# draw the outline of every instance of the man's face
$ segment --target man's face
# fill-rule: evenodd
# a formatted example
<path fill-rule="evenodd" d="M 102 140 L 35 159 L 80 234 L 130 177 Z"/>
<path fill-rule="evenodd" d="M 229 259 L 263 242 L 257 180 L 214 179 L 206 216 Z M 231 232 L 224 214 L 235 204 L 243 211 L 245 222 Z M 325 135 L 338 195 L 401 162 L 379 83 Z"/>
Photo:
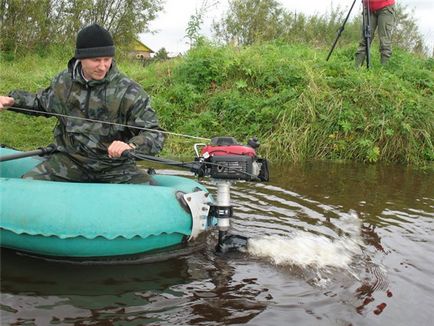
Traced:
<path fill-rule="evenodd" d="M 97 58 L 92 58 L 80 59 L 82 67 L 84 77 L 88 80 L 102 80 L 105 76 L 110 68 L 112 63 L 112 57 L 95 57 Z"/>

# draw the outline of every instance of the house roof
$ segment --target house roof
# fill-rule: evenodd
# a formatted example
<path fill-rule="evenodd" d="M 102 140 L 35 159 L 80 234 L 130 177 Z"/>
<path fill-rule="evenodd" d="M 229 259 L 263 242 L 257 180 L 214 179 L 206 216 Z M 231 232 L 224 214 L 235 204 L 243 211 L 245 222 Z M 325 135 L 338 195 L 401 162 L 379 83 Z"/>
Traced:
<path fill-rule="evenodd" d="M 155 52 L 139 40 L 138 39 L 134 39 L 131 46 L 131 50 L 137 51 L 141 51 L 146 52 L 155 53 Z"/>

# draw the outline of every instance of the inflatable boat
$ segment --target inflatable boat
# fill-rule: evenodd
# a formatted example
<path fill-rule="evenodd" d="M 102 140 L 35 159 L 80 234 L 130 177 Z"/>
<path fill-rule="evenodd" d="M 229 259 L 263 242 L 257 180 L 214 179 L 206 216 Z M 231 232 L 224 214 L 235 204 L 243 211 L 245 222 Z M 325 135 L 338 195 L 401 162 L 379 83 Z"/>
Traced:
<path fill-rule="evenodd" d="M 40 158 L 29 157 L 0 162 L 0 246 L 39 255 L 57 257 L 100 257 L 128 255 L 146 253 L 154 250 L 167 248 L 194 239 L 203 231 L 212 226 L 212 219 L 208 215 L 212 199 L 207 190 L 200 184 L 189 178 L 169 175 L 152 175 L 157 185 L 81 183 L 42 181 L 23 179 L 19 177 L 40 163 Z M 13 154 L 18 152 L 8 148 L 0 148 L 0 156 Z"/>

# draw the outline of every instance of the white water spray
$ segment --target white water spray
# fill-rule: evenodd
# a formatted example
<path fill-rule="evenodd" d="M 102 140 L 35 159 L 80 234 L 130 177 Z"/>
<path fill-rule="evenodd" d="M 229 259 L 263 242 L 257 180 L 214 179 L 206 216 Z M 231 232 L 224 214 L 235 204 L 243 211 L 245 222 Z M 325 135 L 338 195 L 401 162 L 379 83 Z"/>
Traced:
<path fill-rule="evenodd" d="M 361 253 L 360 245 L 361 243 L 361 238 L 360 234 L 361 224 L 356 214 L 352 213 L 341 218 L 342 228 L 345 234 L 338 239 L 333 240 L 323 235 L 317 235 L 302 231 L 297 231 L 292 238 L 269 236 L 248 240 L 248 252 L 253 256 L 270 259 L 274 263 L 278 265 L 295 265 L 303 268 L 308 267 L 324 268 L 329 267 L 348 269 L 353 257 Z"/>

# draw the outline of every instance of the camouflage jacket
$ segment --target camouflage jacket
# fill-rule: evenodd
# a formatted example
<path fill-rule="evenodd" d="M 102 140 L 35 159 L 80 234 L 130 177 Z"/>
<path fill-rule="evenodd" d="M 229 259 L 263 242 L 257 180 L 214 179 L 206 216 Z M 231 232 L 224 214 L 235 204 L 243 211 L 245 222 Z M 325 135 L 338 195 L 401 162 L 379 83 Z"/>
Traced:
<path fill-rule="evenodd" d="M 162 149 L 164 137 L 160 130 L 155 112 L 151 107 L 149 97 L 139 85 L 118 71 L 114 61 L 109 71 L 104 79 L 87 81 L 81 76 L 81 64 L 75 59 L 71 59 L 68 65 L 68 69 L 62 72 L 53 79 L 50 86 L 37 94 L 16 90 L 8 94 L 15 99 L 15 106 L 29 108 L 39 112 L 26 114 L 41 115 L 47 112 L 94 120 L 92 121 L 77 118 L 59 117 L 54 132 L 55 141 L 60 150 L 71 156 L 77 163 L 82 164 L 92 169 L 101 170 L 126 163 L 126 158 L 109 158 L 107 152 L 108 147 L 113 141 L 118 140 L 137 145 L 136 150 L 144 154 L 154 155 Z M 107 124 L 98 121 L 116 123 L 120 125 Z"/>

